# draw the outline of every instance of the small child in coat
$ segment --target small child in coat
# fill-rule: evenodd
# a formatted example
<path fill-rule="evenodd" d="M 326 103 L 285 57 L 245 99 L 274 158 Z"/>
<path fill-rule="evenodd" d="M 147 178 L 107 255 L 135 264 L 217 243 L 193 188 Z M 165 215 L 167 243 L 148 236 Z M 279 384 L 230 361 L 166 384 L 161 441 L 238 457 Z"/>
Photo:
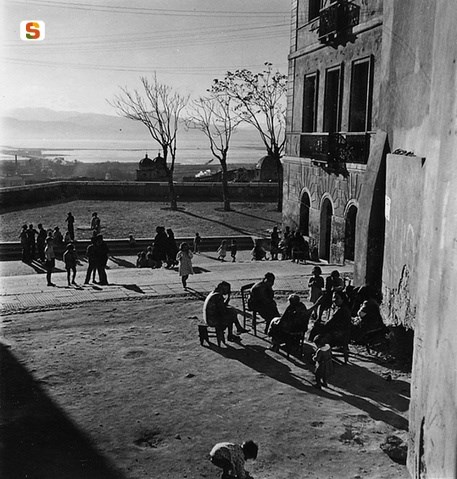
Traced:
<path fill-rule="evenodd" d="M 327 381 L 328 377 L 333 374 L 333 363 L 331 349 L 330 345 L 326 342 L 324 336 L 317 335 L 314 340 L 314 342 L 317 346 L 317 350 L 313 358 L 316 364 L 315 369 L 315 376 L 316 382 L 315 387 L 319 389 L 323 386 L 328 387 Z"/>
<path fill-rule="evenodd" d="M 231 258 L 232 256 L 232 262 L 234 262 L 236 261 L 237 247 L 237 242 L 234 238 L 234 240 L 232 240 L 230 248 Z"/>
<path fill-rule="evenodd" d="M 222 240 L 222 241 L 218 249 L 217 248 L 218 257 L 217 259 L 223 262 L 225 259 L 227 251 L 227 244 L 226 240 Z"/>
<path fill-rule="evenodd" d="M 188 244 L 189 243 L 184 242 L 180 244 L 179 250 L 176 256 L 179 265 L 178 270 L 179 274 L 181 277 L 183 288 L 186 289 L 187 287 L 187 281 L 190 274 L 193 274 L 192 259 L 193 255 Z"/>

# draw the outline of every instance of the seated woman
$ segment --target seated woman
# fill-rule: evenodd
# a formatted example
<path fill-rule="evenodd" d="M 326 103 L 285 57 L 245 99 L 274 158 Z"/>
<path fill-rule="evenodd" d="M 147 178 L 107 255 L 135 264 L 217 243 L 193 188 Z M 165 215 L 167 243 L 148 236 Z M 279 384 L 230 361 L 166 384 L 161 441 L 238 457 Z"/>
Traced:
<path fill-rule="evenodd" d="M 345 362 L 347 362 L 349 353 L 348 346 L 350 340 L 351 326 L 351 314 L 346 294 L 340 290 L 336 290 L 333 294 L 333 302 L 336 306 L 336 310 L 330 320 L 324 324 L 320 322 L 315 323 L 315 324 L 309 335 L 309 341 L 313 341 L 317 335 L 322 335 L 331 346 L 343 346 Z"/>
<path fill-rule="evenodd" d="M 351 336 L 356 343 L 368 346 L 374 342 L 384 339 L 389 330 L 383 321 L 380 311 L 379 305 L 375 299 L 368 299 L 363 302 L 358 311 L 357 318 L 354 320 L 351 331 Z"/>
<path fill-rule="evenodd" d="M 252 311 L 257 312 L 266 321 L 265 334 L 267 333 L 269 324 L 273 318 L 280 316 L 274 296 L 273 286 L 275 281 L 275 277 L 273 273 L 267 272 L 264 277 L 263 280 L 257 283 L 251 288 L 248 303 L 248 308 Z"/>
<path fill-rule="evenodd" d="M 300 296 L 293 294 L 288 297 L 289 305 L 281 316 L 273 319 L 270 324 L 268 330 L 268 334 L 272 339 L 272 350 L 277 352 L 282 343 L 292 343 L 299 339 L 300 335 L 308 330 L 309 319 L 312 312 L 316 305 L 313 305 L 309 310 L 300 300 Z"/>
<path fill-rule="evenodd" d="M 239 335 L 248 331 L 242 327 L 239 321 L 236 309 L 230 306 L 229 305 L 231 290 L 231 285 L 225 281 L 221 281 L 215 288 L 206 298 L 203 307 L 203 318 L 208 325 L 215 328 L 217 333 L 225 343 L 224 334 L 225 329 L 228 329 L 228 341 L 240 341 L 239 336 L 235 336 L 233 332 L 233 326 L 235 326 Z"/>
<path fill-rule="evenodd" d="M 136 263 L 136 267 L 139 268 L 144 268 L 149 266 L 148 264 L 148 260 L 146 257 L 146 252 L 142 251 L 138 253 Z"/>
<path fill-rule="evenodd" d="M 266 250 L 262 247 L 262 242 L 258 238 L 255 242 L 255 246 L 254 247 L 251 251 L 251 259 L 256 261 L 260 261 L 266 259 L 267 254 Z"/>

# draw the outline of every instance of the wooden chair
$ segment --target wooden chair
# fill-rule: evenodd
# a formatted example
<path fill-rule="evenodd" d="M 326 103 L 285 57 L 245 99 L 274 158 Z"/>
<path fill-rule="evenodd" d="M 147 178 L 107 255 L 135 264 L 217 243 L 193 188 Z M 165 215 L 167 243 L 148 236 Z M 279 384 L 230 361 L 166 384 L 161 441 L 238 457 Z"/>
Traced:
<path fill-rule="evenodd" d="M 254 286 L 255 283 L 250 283 L 241 287 L 241 292 L 243 312 L 243 327 L 246 328 L 246 321 L 249 315 L 248 301 L 250 289 Z M 252 315 L 252 326 L 255 336 L 257 336 L 257 311 L 251 311 Z"/>
<path fill-rule="evenodd" d="M 198 327 L 198 331 L 200 343 L 203 347 L 204 342 L 206 341 L 208 345 L 212 345 L 209 339 L 211 337 L 215 337 L 217 342 L 218 347 L 220 347 L 221 343 L 225 344 L 225 335 L 223 330 L 219 330 L 213 327 L 209 326 L 205 324 L 199 324 Z"/>

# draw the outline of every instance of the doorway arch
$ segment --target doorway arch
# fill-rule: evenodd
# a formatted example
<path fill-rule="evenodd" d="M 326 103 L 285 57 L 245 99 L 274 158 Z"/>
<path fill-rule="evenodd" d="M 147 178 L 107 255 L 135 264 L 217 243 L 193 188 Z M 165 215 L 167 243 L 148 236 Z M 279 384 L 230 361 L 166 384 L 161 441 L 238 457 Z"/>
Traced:
<path fill-rule="evenodd" d="M 333 211 L 333 207 L 331 201 L 327 196 L 322 202 L 320 216 L 320 231 L 319 252 L 319 256 L 323 259 L 329 261 L 330 257 L 331 231 Z"/>
<path fill-rule="evenodd" d="M 309 236 L 309 221 L 310 201 L 310 197 L 307 192 L 303 192 L 301 197 L 300 208 L 299 229 L 303 234 L 305 236 Z"/>
<path fill-rule="evenodd" d="M 356 227 L 357 207 L 352 204 L 347 210 L 345 221 L 345 237 L 344 258 L 345 260 L 354 261 L 355 255 L 355 247 Z"/>

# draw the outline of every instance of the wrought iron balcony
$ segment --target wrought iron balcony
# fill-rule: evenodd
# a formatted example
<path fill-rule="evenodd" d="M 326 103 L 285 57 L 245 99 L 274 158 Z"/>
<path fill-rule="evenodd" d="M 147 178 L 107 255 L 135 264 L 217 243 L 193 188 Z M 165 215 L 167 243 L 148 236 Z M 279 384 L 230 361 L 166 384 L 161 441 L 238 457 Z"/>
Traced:
<path fill-rule="evenodd" d="M 320 42 L 326 44 L 335 46 L 345 41 L 351 35 L 353 26 L 358 25 L 360 16 L 360 7 L 354 3 L 347 0 L 337 0 L 328 7 L 321 10 L 319 17 L 319 28 L 318 33 Z"/>
<path fill-rule="evenodd" d="M 370 134 L 366 133 L 343 133 L 304 133 L 300 135 L 300 139 L 299 156 L 313 160 L 313 163 L 321 167 L 329 173 L 341 174 L 346 178 L 348 174 L 346 163 L 363 164 L 367 164 L 370 144 Z"/>

